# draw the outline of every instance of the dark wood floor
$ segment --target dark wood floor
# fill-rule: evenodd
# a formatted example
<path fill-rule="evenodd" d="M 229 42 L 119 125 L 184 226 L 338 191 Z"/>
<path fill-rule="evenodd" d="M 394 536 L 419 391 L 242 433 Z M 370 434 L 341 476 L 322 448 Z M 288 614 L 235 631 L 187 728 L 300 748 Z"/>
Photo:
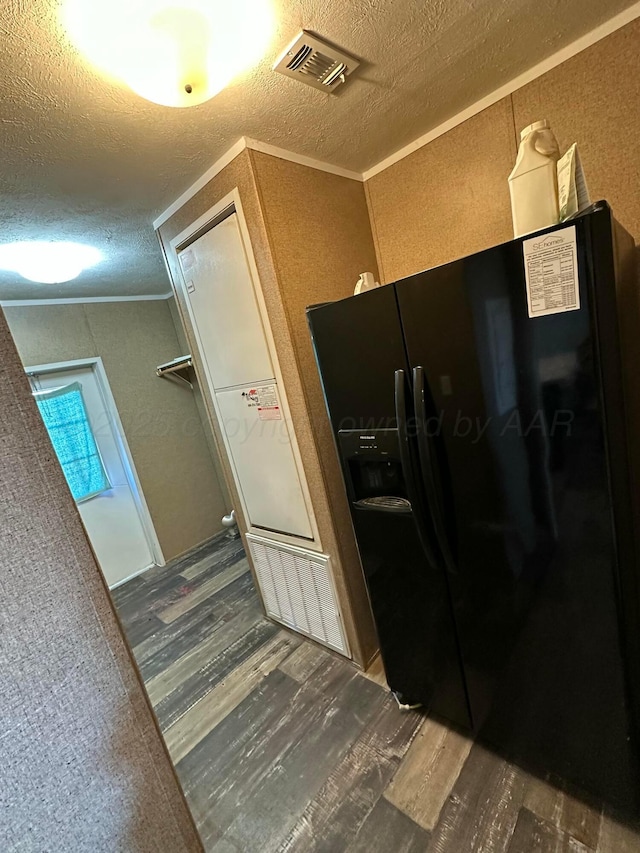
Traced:
<path fill-rule="evenodd" d="M 222 538 L 163 568 L 151 570 L 113 592 L 118 609 L 207 851 L 218 853 L 313 853 L 534 853 L 639 853 L 640 836 L 603 810 L 590 808 L 572 795 L 530 775 L 435 720 L 416 712 L 401 712 L 386 691 L 379 667 L 363 676 L 346 661 L 263 618 L 240 543 Z"/>

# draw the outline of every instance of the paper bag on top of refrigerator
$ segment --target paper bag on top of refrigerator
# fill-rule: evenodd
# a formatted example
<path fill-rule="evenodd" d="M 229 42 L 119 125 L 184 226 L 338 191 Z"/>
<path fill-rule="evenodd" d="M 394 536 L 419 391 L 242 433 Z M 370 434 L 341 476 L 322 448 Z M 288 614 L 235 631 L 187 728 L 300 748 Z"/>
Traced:
<path fill-rule="evenodd" d="M 590 203 L 590 199 L 583 168 L 581 162 L 576 143 L 573 143 L 557 164 L 558 193 L 559 209 L 559 221 L 567 220 Z"/>

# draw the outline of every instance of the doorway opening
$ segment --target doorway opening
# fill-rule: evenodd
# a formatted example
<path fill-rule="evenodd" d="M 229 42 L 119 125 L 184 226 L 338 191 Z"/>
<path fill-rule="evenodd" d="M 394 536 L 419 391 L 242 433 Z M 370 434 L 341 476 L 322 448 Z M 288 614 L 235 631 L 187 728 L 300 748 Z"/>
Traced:
<path fill-rule="evenodd" d="M 155 565 L 164 565 L 164 560 L 136 473 L 116 406 L 101 359 L 96 358 L 26 367 L 34 395 L 76 504 L 88 537 L 108 587 L 115 588 Z"/>

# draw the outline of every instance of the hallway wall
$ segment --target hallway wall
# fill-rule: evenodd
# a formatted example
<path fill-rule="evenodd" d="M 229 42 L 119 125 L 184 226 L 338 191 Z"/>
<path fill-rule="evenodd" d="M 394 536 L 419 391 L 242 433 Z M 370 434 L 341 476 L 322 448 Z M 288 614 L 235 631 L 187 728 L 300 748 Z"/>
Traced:
<path fill-rule="evenodd" d="M 164 555 L 167 560 L 183 553 L 221 530 L 220 518 L 228 511 L 229 498 L 222 479 L 217 476 L 216 464 L 192 391 L 155 375 L 156 366 L 184 354 L 184 343 L 179 340 L 168 300 L 15 307 L 6 307 L 5 314 L 24 364 L 33 365 L 97 356 L 102 358 L 142 487 Z"/>
<path fill-rule="evenodd" d="M 202 850 L 144 693 L 125 646 L 109 598 L 59 466 L 55 458 L 4 318 L 0 312 L 0 603 L 2 689 L 0 693 L 0 725 L 2 792 L 0 811 L 0 836 L 3 850 L 130 851 L 134 853 L 187 853 Z"/>

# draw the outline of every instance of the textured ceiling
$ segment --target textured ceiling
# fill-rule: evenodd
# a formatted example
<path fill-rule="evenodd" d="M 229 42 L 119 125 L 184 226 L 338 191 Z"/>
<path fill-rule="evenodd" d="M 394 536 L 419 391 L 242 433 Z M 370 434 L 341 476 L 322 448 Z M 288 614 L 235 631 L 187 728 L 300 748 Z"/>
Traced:
<path fill-rule="evenodd" d="M 151 221 L 243 135 L 361 172 L 630 5 L 632 0 L 485 0 L 350 0 L 274 0 L 278 28 L 266 57 L 207 104 L 183 110 L 156 106 L 99 76 L 69 44 L 59 24 L 57 0 L 2 0 L 0 7 L 0 130 L 2 149 L 0 168 L 0 242 L 22 239 L 76 239 L 99 247 L 108 259 L 67 285 L 37 285 L 0 271 L 0 299 L 158 294 L 169 289 Z M 316 31 L 363 60 L 363 66 L 340 95 L 329 96 L 270 71 L 276 56 L 301 28 Z"/>

